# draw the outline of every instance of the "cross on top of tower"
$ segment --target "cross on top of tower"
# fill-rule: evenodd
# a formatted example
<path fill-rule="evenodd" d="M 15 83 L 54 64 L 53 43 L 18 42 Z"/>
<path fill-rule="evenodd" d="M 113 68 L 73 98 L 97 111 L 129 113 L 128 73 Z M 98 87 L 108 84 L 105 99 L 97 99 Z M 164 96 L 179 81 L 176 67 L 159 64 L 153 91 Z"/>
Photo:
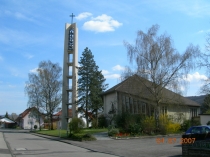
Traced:
<path fill-rule="evenodd" d="M 73 17 L 75 17 L 75 15 L 73 15 L 73 13 L 69 16 L 72 18 L 71 21 L 71 25 L 73 23 Z"/>

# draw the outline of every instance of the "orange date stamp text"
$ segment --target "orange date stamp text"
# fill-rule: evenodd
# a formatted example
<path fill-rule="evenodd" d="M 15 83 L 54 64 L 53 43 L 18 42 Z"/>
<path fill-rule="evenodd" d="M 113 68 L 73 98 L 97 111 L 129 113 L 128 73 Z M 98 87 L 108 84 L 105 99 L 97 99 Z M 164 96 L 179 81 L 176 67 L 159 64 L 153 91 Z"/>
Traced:
<path fill-rule="evenodd" d="M 164 138 L 160 137 L 162 138 L 156 138 L 156 143 L 159 144 L 165 144 L 163 143 L 172 144 L 177 144 L 175 143 L 184 144 L 193 144 L 194 143 L 196 139 L 194 138 Z"/>

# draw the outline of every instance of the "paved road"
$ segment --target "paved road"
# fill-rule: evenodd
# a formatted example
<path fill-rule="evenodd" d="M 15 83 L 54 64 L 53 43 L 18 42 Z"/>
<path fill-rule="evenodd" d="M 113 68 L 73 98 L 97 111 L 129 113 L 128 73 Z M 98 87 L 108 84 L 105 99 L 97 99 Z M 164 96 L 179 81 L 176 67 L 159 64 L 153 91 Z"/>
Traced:
<path fill-rule="evenodd" d="M 123 157 L 180 157 L 182 156 L 180 141 L 180 137 L 182 136 L 171 136 L 169 137 L 158 137 L 160 140 L 161 138 L 160 144 L 158 144 L 156 140 L 157 140 L 157 137 L 136 139 L 115 140 L 103 140 L 87 142 L 70 142 L 74 145 L 93 150 L 94 151 L 104 152 L 112 154 Z M 174 143 L 170 143 L 172 139 L 176 139 L 176 142 L 172 141 Z M 165 139 L 163 143 L 162 139 Z"/>
<path fill-rule="evenodd" d="M 23 156 L 25 157 L 30 156 L 36 157 L 55 156 L 59 157 L 68 156 L 89 156 L 94 157 L 94 155 L 100 157 L 104 156 L 109 157 L 109 156 L 132 157 L 181 157 L 181 149 L 180 140 L 181 136 L 159 137 L 146 138 L 140 139 L 118 140 L 111 140 L 106 137 L 102 136 L 97 138 L 101 139 L 97 141 L 79 142 L 66 140 L 62 140 L 62 142 L 54 141 L 52 139 L 40 138 L 42 137 L 32 135 L 28 133 L 11 133 L 7 132 L 5 135 L 6 139 L 10 144 L 14 154 L 19 157 Z M 176 139 L 176 142 L 170 143 L 169 139 Z M 157 143 L 157 138 L 161 139 L 160 144 Z M 54 138 L 54 140 L 59 140 L 59 138 Z M 161 140 L 164 139 L 164 142 Z"/>
<path fill-rule="evenodd" d="M 3 136 L 3 134 L 4 133 L 0 132 L 0 157 L 11 157 L 10 150 L 8 148 Z"/>
<path fill-rule="evenodd" d="M 74 157 L 115 157 L 117 156 L 105 153 L 102 153 L 83 148 L 69 144 L 68 144 L 61 142 L 36 136 L 33 135 L 29 133 L 15 132 L 9 131 L 11 132 L 4 132 L 5 139 L 9 144 L 12 151 L 14 157 L 54 157 L 52 156 L 61 157 L 65 157 L 69 156 Z M 0 157 L 9 157 L 7 156 L 2 156 L 0 153 Z"/>

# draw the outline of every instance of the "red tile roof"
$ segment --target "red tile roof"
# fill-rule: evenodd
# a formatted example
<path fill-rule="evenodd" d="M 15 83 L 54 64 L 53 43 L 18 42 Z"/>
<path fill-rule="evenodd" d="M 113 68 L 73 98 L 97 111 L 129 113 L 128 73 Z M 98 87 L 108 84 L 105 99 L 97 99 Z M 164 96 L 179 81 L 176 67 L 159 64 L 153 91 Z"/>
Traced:
<path fill-rule="evenodd" d="M 72 109 L 69 109 L 68 112 L 68 116 L 71 117 L 72 117 Z M 62 114 L 62 110 L 58 112 L 53 116 L 61 116 Z"/>
<path fill-rule="evenodd" d="M 26 116 L 29 112 L 33 110 L 37 110 L 36 107 L 32 107 L 31 109 L 30 107 L 28 108 L 23 112 L 20 114 L 19 115 L 17 119 L 14 121 L 18 121 Z"/>

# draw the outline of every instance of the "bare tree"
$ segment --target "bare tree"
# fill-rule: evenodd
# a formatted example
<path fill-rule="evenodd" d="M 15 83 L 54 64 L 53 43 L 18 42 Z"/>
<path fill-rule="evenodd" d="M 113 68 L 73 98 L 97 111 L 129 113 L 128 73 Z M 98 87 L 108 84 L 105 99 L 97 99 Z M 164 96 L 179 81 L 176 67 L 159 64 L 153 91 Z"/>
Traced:
<path fill-rule="evenodd" d="M 124 70 L 121 72 L 121 75 L 120 79 L 121 81 L 125 80 L 131 76 L 135 74 L 131 69 L 129 66 L 125 66 Z"/>
<path fill-rule="evenodd" d="M 194 68 L 194 63 L 196 55 L 199 51 L 198 46 L 194 47 L 191 43 L 184 52 L 180 53 L 174 48 L 172 40 L 170 36 L 165 33 L 158 36 L 158 32 L 159 26 L 154 24 L 145 34 L 143 31 L 138 31 L 136 40 L 134 45 L 128 43 L 128 42 L 124 41 L 124 44 L 127 49 L 127 54 L 131 63 L 135 63 L 136 65 L 135 73 L 140 76 L 148 79 L 153 84 L 149 84 L 142 82 L 147 89 L 151 96 L 149 101 L 153 101 L 156 104 L 155 109 L 156 126 L 158 129 L 159 123 L 158 125 L 159 113 L 159 107 L 164 98 L 163 90 L 164 88 L 177 89 L 179 88 L 180 80 L 183 76 L 187 74 L 190 70 Z"/>
<path fill-rule="evenodd" d="M 30 107 L 34 107 L 38 110 L 35 111 L 36 113 L 39 125 L 39 129 L 41 130 L 41 119 L 42 113 L 43 109 L 42 111 L 43 104 L 41 100 L 41 90 L 38 77 L 37 74 L 33 73 L 29 73 L 28 76 L 29 77 L 29 81 L 26 82 L 25 91 L 25 92 L 28 96 L 28 106 Z"/>
<path fill-rule="evenodd" d="M 210 66 L 210 33 L 207 34 L 205 49 L 205 52 L 201 53 L 201 59 L 199 63 L 199 66 L 202 67 L 206 68 L 206 72 L 208 77 L 205 81 L 204 79 L 204 84 L 200 89 L 200 93 L 204 94 L 208 94 L 206 95 L 210 94 L 210 70 L 209 72 Z"/>
<path fill-rule="evenodd" d="M 62 98 L 61 89 L 62 82 L 61 79 L 61 67 L 57 64 L 55 64 L 50 61 L 43 61 L 39 63 L 39 68 L 37 69 L 37 73 L 35 73 L 29 74 L 29 80 L 26 84 L 25 90 L 28 95 L 29 99 L 28 103 L 32 108 L 32 106 L 45 111 L 50 120 L 51 124 L 51 129 L 53 129 L 53 114 L 61 103 L 61 96 Z"/>

